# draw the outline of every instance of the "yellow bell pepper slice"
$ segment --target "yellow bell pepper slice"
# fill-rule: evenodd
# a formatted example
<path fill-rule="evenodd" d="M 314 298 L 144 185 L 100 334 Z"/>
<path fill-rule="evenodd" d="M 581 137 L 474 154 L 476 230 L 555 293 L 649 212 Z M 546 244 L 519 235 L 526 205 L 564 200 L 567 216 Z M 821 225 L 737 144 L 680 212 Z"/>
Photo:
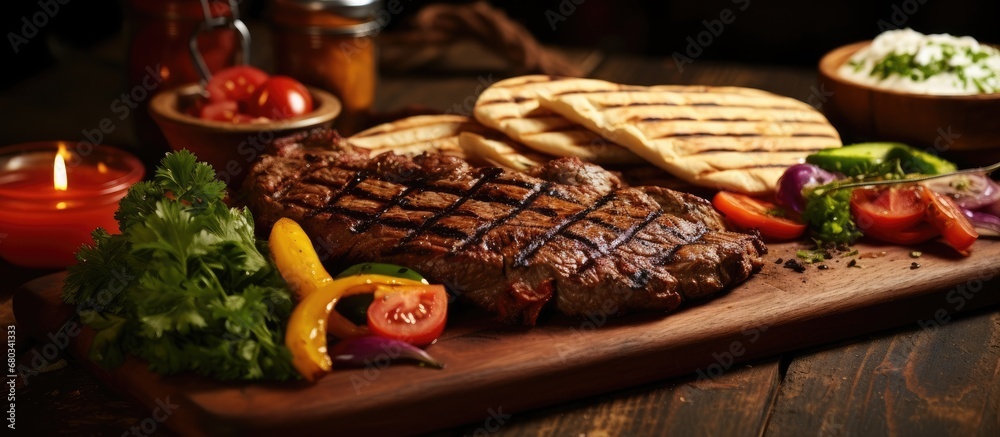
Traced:
<path fill-rule="evenodd" d="M 281 275 L 289 285 L 298 300 L 302 300 L 306 296 L 322 288 L 334 280 L 324 268 L 310 239 L 300 225 L 290 218 L 280 218 L 274 225 L 269 237 L 268 244 L 272 257 Z"/>
<path fill-rule="evenodd" d="M 299 302 L 294 309 L 286 327 L 285 342 L 293 357 L 293 365 L 306 380 L 313 381 L 332 369 L 332 361 L 327 352 L 327 331 L 329 327 L 337 335 L 344 338 L 366 334 L 367 330 L 352 323 L 334 310 L 338 301 L 343 297 L 355 294 L 372 293 L 386 286 L 426 286 L 425 283 L 408 279 L 374 274 L 353 275 L 334 280 L 323 266 L 307 234 L 293 219 L 281 218 L 274 225 L 268 242 L 272 257 L 280 273 L 295 293 Z"/>
<path fill-rule="evenodd" d="M 328 354 L 326 333 L 329 318 L 339 300 L 344 297 L 356 294 L 381 292 L 382 293 L 392 292 L 392 286 L 414 286 L 427 287 L 422 282 L 388 276 L 371 274 L 341 278 L 326 284 L 320 289 L 306 296 L 294 309 L 287 325 L 285 342 L 292 354 L 294 366 L 306 380 L 313 381 L 332 370 L 332 360 Z"/>

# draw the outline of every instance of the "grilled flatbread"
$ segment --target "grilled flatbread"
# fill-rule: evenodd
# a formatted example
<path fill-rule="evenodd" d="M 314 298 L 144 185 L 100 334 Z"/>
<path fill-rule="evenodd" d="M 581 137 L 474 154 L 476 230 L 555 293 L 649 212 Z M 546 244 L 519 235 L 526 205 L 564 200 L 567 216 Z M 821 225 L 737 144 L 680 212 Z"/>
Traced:
<path fill-rule="evenodd" d="M 520 171 L 524 171 L 547 162 L 553 158 L 496 136 L 499 134 L 489 135 L 473 132 L 462 132 L 459 136 L 461 145 L 467 155 L 483 160 L 490 164 Z"/>
<path fill-rule="evenodd" d="M 487 129 L 468 117 L 456 115 L 425 115 L 405 118 L 373 127 L 349 137 L 348 142 L 356 146 L 371 150 L 372 156 L 391 151 L 401 155 L 413 156 L 426 152 L 437 153 L 464 158 L 469 158 L 459 143 L 459 133 L 466 131 L 482 131 Z"/>
<path fill-rule="evenodd" d="M 474 114 L 479 122 L 502 132 L 512 139 L 542 153 L 559 157 L 576 157 L 599 164 L 632 164 L 644 162 L 636 154 L 559 115 L 540 107 L 537 97 L 544 93 L 560 93 L 574 91 L 604 92 L 626 89 L 640 89 L 640 87 L 621 85 L 594 79 L 562 78 L 542 75 L 532 75 L 507 79 L 493 84 L 482 93 L 476 102 Z"/>
<path fill-rule="evenodd" d="M 588 128 L 636 153 L 652 163 L 689 182 L 707 187 L 756 194 L 772 192 L 786 167 L 803 161 L 805 156 L 821 149 L 842 145 L 838 133 L 818 111 L 803 102 L 758 90 L 731 87 L 679 86 L 666 86 L 637 90 L 602 92 L 574 91 L 541 93 L 537 98 L 542 106 Z"/>

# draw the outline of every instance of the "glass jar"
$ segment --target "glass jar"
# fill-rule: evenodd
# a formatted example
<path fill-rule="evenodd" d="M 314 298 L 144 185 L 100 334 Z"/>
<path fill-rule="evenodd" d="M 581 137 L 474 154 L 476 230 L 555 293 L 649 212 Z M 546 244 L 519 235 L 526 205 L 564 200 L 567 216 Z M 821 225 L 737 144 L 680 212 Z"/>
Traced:
<path fill-rule="evenodd" d="M 130 95 L 146 97 L 137 101 L 133 116 L 139 146 L 134 151 L 146 165 L 147 169 L 152 168 L 169 148 L 164 138 L 148 113 L 148 104 L 156 92 L 200 80 L 189 49 L 189 40 L 192 34 L 206 18 L 201 0 L 129 0 L 127 4 L 133 29 L 129 48 L 128 69 L 128 84 Z M 239 36 L 229 28 L 206 30 L 198 38 L 198 47 L 209 69 L 214 72 L 233 64 L 239 51 Z M 216 17 L 234 18 L 228 1 L 209 1 L 210 13 Z"/>
<path fill-rule="evenodd" d="M 341 99 L 344 111 L 334 124 L 342 135 L 349 135 L 363 128 L 374 102 L 377 72 L 376 45 L 373 37 L 382 29 L 375 16 L 382 6 L 381 0 L 271 0 L 270 16 L 274 32 L 274 51 L 277 73 L 294 77 L 304 83 L 328 90 Z"/>

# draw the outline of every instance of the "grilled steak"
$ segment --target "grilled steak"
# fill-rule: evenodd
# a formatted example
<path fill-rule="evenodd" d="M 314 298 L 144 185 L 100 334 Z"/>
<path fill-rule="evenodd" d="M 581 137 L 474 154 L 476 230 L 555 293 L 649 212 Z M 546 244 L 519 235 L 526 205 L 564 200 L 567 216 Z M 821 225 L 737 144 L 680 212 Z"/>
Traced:
<path fill-rule="evenodd" d="M 705 297 L 746 279 L 761 266 L 765 247 L 757 235 L 730 232 L 709 203 L 697 197 L 657 187 L 626 188 L 614 174 L 574 158 L 557 159 L 526 174 L 491 167 L 473 168 L 459 158 L 433 154 L 409 158 L 389 153 L 370 158 L 365 151 L 342 145 L 327 131 L 285 141 L 271 154 L 263 155 L 246 180 L 251 208 L 263 233 L 282 217 L 293 218 L 318 240 L 319 253 L 340 266 L 373 260 L 409 266 L 507 321 L 534 324 L 541 310 L 550 302 L 557 311 L 570 315 L 619 314 L 637 310 L 673 310 L 686 299 Z M 302 144 L 326 144 L 327 149 L 310 149 Z"/>

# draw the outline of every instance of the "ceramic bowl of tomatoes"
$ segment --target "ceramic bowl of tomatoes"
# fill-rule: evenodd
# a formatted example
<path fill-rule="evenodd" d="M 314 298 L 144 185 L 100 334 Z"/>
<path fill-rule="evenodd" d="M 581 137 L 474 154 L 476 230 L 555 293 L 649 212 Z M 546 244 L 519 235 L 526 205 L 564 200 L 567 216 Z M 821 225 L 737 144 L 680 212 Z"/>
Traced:
<path fill-rule="evenodd" d="M 214 167 L 219 177 L 232 187 L 239 186 L 254 161 L 274 139 L 296 132 L 331 126 L 341 111 L 341 103 L 334 95 L 316 88 L 306 86 L 287 76 L 271 76 L 253 67 L 239 66 L 217 72 L 203 89 L 199 84 L 191 84 L 157 94 L 151 101 L 150 111 L 171 147 L 176 150 L 187 149 Z"/>

